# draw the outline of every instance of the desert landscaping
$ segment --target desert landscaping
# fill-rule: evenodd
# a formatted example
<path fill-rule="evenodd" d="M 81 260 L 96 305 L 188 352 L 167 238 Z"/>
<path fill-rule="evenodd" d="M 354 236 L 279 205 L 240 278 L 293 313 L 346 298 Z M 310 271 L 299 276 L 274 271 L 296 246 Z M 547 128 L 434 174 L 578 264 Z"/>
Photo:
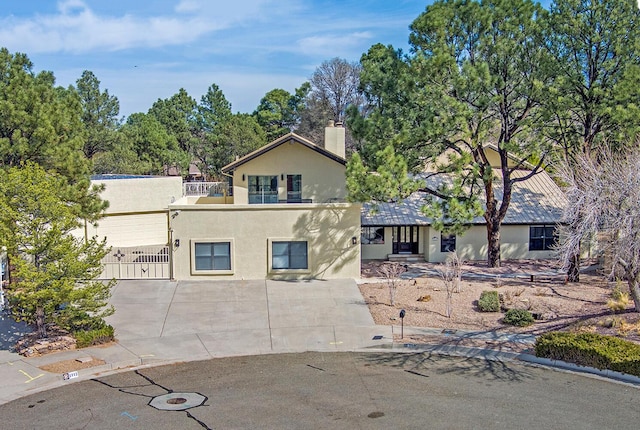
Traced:
<path fill-rule="evenodd" d="M 500 268 L 488 269 L 485 262 L 462 262 L 460 288 L 451 291 L 447 317 L 447 287 L 440 273 L 445 269 L 445 264 L 423 263 L 410 263 L 397 281 L 393 306 L 391 302 L 389 282 L 380 271 L 385 262 L 375 261 L 363 263 L 360 290 L 377 325 L 400 325 L 399 311 L 405 309 L 404 326 L 438 328 L 446 330 L 494 331 L 500 333 L 525 333 L 537 335 L 550 331 L 591 331 L 620 337 L 640 343 L 640 316 L 635 311 L 631 299 L 623 310 L 613 311 L 608 304 L 616 284 L 624 292 L 627 287 L 625 283 L 609 281 L 595 266 L 585 268 L 578 283 L 566 283 L 564 274 L 550 261 L 543 260 L 531 261 L 503 261 Z M 503 323 L 504 309 L 526 309 L 534 315 L 536 322 L 526 327 L 515 327 Z M 503 312 L 480 312 L 476 303 L 484 290 L 497 290 Z M 412 338 L 413 340 L 431 343 L 441 343 L 447 339 Z M 493 346 L 489 345 L 478 345 L 476 340 L 471 346 Z"/>

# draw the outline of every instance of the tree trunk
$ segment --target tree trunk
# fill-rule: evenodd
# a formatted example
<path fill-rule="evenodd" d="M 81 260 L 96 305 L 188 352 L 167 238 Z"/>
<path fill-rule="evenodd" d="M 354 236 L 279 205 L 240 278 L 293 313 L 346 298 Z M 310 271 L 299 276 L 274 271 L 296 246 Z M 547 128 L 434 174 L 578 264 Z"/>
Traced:
<path fill-rule="evenodd" d="M 495 221 L 487 222 L 488 256 L 488 267 L 493 268 L 500 267 L 501 262 L 500 247 L 500 223 Z"/>
<path fill-rule="evenodd" d="M 575 254 L 571 257 L 570 265 L 567 272 L 567 282 L 579 282 L 580 278 L 580 257 L 579 253 Z"/>
<path fill-rule="evenodd" d="M 628 276 L 628 283 L 630 291 L 631 296 L 634 302 L 634 305 L 636 312 L 640 313 L 640 282 L 639 284 L 640 277 L 640 273 L 636 273 L 635 276 Z"/>
<path fill-rule="evenodd" d="M 42 339 L 47 337 L 47 334 L 45 320 L 44 309 L 41 307 L 37 307 L 36 310 L 36 322 L 38 337 Z"/>

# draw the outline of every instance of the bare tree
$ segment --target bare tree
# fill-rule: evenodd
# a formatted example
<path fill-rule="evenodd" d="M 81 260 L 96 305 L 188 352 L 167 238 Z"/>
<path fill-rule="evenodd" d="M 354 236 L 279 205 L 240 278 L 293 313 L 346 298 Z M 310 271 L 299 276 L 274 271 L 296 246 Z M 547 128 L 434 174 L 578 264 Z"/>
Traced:
<path fill-rule="evenodd" d="M 600 251 L 606 255 L 611 263 L 611 276 L 620 269 L 628 284 L 636 311 L 640 313 L 640 149 L 637 143 L 634 148 L 624 153 L 613 153 L 609 151 L 602 151 L 597 157 L 584 155 L 577 156 L 573 166 L 566 166 L 561 170 L 562 178 L 567 184 L 566 192 L 568 201 L 563 218 L 564 224 L 560 226 L 560 242 L 558 249 L 565 270 L 571 265 L 575 255 L 579 254 L 581 241 L 587 239 L 595 241 Z"/>
<path fill-rule="evenodd" d="M 452 301 L 453 293 L 461 293 L 461 277 L 462 273 L 461 268 L 461 262 L 456 252 L 452 252 L 447 255 L 444 269 L 440 271 L 441 278 L 442 278 L 445 285 L 445 289 L 447 294 L 446 303 L 446 316 L 450 318 L 453 310 Z"/>
<path fill-rule="evenodd" d="M 360 105 L 363 99 L 359 90 L 359 79 L 361 67 L 357 62 L 350 63 L 337 57 L 323 62 L 316 70 L 312 76 L 310 81 L 312 89 L 312 94 L 321 100 L 326 101 L 331 110 L 334 122 L 344 121 L 346 108 L 352 104 Z"/>
<path fill-rule="evenodd" d="M 384 262 L 378 270 L 379 274 L 387 280 L 387 284 L 389 289 L 390 301 L 391 306 L 395 306 L 395 294 L 396 290 L 400 283 L 400 275 L 406 271 L 407 267 L 397 262 Z"/>

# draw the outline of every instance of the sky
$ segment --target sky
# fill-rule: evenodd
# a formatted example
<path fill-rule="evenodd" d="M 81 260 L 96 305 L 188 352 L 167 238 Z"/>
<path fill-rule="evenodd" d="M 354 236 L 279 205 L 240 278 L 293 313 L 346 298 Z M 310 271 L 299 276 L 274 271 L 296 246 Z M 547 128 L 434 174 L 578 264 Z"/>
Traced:
<path fill-rule="evenodd" d="M 291 93 L 310 77 L 321 62 L 337 57 L 356 62 L 373 44 L 381 43 L 408 51 L 409 25 L 426 7 L 430 0 L 153 0 L 35 0 L 5 1 L 0 11 L 0 45 L 13 53 L 25 53 L 33 64 L 33 72 L 48 70 L 54 73 L 57 85 L 72 86 L 85 70 L 92 71 L 101 83 L 100 88 L 119 98 L 121 116 L 147 111 L 156 100 L 169 98 L 183 88 L 198 101 L 212 84 L 218 85 L 232 106 L 232 111 L 252 113 L 265 93 L 279 87 Z"/>

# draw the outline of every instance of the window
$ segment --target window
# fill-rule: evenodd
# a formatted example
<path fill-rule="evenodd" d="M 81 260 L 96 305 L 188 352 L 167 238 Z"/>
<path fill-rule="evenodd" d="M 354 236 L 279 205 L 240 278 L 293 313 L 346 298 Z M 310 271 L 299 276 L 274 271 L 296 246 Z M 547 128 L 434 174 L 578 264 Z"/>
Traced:
<path fill-rule="evenodd" d="M 287 175 L 287 202 L 292 203 L 302 203 L 302 175 L 297 174 L 295 175 Z"/>
<path fill-rule="evenodd" d="M 274 203 L 278 203 L 278 176 L 248 176 L 248 190 L 249 204 Z"/>
<path fill-rule="evenodd" d="M 272 241 L 272 269 L 308 269 L 308 260 L 307 241 Z"/>
<path fill-rule="evenodd" d="M 556 243 L 557 239 L 556 227 L 552 225 L 541 225 L 537 226 L 530 226 L 529 243 L 529 251 L 542 250 L 551 250 Z"/>
<path fill-rule="evenodd" d="M 230 273 L 232 266 L 232 245 L 231 241 L 194 241 L 192 250 L 193 260 L 192 270 L 194 273 L 201 274 L 209 272 L 213 274 Z"/>
<path fill-rule="evenodd" d="M 441 234 L 440 240 L 441 244 L 440 249 L 441 252 L 454 252 L 456 249 L 456 235 L 454 234 Z"/>
<path fill-rule="evenodd" d="M 361 227 L 361 244 L 384 244 L 384 227 Z"/>

